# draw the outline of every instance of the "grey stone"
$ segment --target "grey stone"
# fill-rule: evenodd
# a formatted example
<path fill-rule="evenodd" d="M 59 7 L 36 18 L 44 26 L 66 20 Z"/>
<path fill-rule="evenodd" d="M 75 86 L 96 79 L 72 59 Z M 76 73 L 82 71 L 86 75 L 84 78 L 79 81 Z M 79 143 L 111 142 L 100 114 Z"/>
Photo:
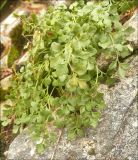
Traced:
<path fill-rule="evenodd" d="M 132 45 L 136 48 L 138 48 L 138 10 L 136 9 L 133 15 L 124 25 L 125 26 L 129 26 L 135 29 L 135 31 L 131 34 L 130 35 L 127 39 L 128 41 L 132 43 Z"/>
<path fill-rule="evenodd" d="M 15 17 L 14 14 L 16 14 L 20 16 L 23 15 L 27 15 L 28 14 L 27 10 L 23 10 L 22 8 L 17 8 L 14 12 L 9 15 L 5 20 L 0 23 L 1 27 L 0 34 L 1 32 L 1 35 L 5 36 L 10 37 L 11 31 L 12 33 L 14 29 L 19 25 L 20 25 L 21 21 L 20 18 Z"/>
<path fill-rule="evenodd" d="M 63 4 L 69 5 L 75 1 L 73 0 L 51 0 L 53 1 L 49 0 L 48 1 L 49 6 L 50 5 L 57 6 Z"/>
<path fill-rule="evenodd" d="M 1 59 L 10 52 L 11 44 L 11 39 L 9 37 L 1 35 L 0 40 L 1 45 L 3 45 L 3 50 L 1 50 L 0 56 L 1 54 L 0 64 L 2 60 Z M 1 64 L 2 66 L 3 68 L 3 64 Z M 6 63 L 7 63 L 7 62 L 6 61 Z"/>
<path fill-rule="evenodd" d="M 9 88 L 10 86 L 11 88 L 11 83 L 12 75 L 9 75 L 9 76 L 5 78 L 0 81 L 0 87 L 4 90 L 8 90 Z"/>
<path fill-rule="evenodd" d="M 23 39 L 21 34 L 22 30 L 22 26 L 21 21 L 19 17 L 15 17 L 14 14 L 16 14 L 20 16 L 23 15 L 28 15 L 28 11 L 23 9 L 24 8 L 17 8 L 14 12 L 10 14 L 7 18 L 0 23 L 1 28 L 0 31 L 1 36 L 0 39 L 1 44 L 4 46 L 4 50 L 3 48 L 1 55 L 0 60 L 1 69 L 5 69 L 9 67 L 11 67 L 12 63 L 14 63 L 14 61 L 20 57 L 21 47 L 22 47 Z M 17 48 L 16 49 L 19 53 L 19 55 L 17 55 L 15 56 L 13 48 Z"/>
<path fill-rule="evenodd" d="M 0 101 L 6 100 L 5 99 L 6 93 L 7 95 L 11 86 L 12 76 L 13 75 L 10 75 L 6 77 L 1 80 L 0 81 Z"/>
<path fill-rule="evenodd" d="M 107 105 L 106 109 L 104 110 L 103 115 L 100 121 L 98 126 L 95 130 L 89 128 L 86 132 L 86 137 L 78 139 L 72 142 L 68 142 L 66 132 L 63 133 L 57 145 L 50 147 L 46 149 L 43 155 L 38 155 L 36 152 L 35 143 L 31 139 L 29 135 L 26 130 L 15 138 L 11 144 L 7 153 L 7 159 L 10 160 L 52 160 L 52 157 L 55 150 L 55 146 L 57 146 L 56 151 L 54 157 L 55 160 L 137 160 L 137 131 L 138 127 L 137 116 L 137 86 L 138 82 L 137 71 L 136 65 L 138 61 L 138 55 L 129 61 L 131 62 L 130 66 L 132 73 L 130 77 L 128 74 L 128 77 L 121 80 L 114 88 L 108 89 L 107 86 L 100 86 L 104 94 L 104 98 Z"/>
<path fill-rule="evenodd" d="M 129 157 L 133 159 L 134 160 L 137 158 L 136 152 L 137 148 L 136 149 L 137 143 L 137 76 L 134 76 L 136 77 L 126 79 L 120 83 L 115 87 L 113 91 L 108 91 L 110 92 L 105 94 L 105 100 L 107 103 L 108 108 L 104 111 L 103 118 L 97 129 L 96 136 L 97 143 L 96 148 L 96 154 L 97 152 L 96 158 L 99 159 L 111 159 L 124 160 Z"/>
<path fill-rule="evenodd" d="M 8 68 L 8 55 L 5 55 L 1 60 L 0 58 L 0 63 L 1 69 L 2 69 Z"/>

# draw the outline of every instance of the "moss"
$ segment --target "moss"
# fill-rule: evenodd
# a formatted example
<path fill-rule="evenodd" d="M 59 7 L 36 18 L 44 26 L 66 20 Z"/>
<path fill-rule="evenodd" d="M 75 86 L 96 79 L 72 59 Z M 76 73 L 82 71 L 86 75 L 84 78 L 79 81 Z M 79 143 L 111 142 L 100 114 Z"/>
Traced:
<path fill-rule="evenodd" d="M 1 101 L 5 100 L 5 96 L 9 93 L 8 92 L 7 90 L 3 90 L 0 86 L 0 101 Z"/>
<path fill-rule="evenodd" d="M 19 50 L 14 46 L 12 46 L 10 52 L 8 56 L 8 67 L 12 67 L 13 64 L 15 60 L 17 60 L 19 58 L 20 54 Z"/>
<path fill-rule="evenodd" d="M 20 51 L 21 51 L 24 45 L 25 40 L 23 36 L 22 35 L 22 24 L 18 24 L 13 30 L 10 34 L 10 37 L 12 41 L 12 44 Z"/>
<path fill-rule="evenodd" d="M 16 26 L 10 34 L 10 38 L 11 38 L 12 45 L 8 58 L 8 67 L 11 67 L 13 65 L 14 61 L 18 59 L 20 57 L 21 53 L 21 52 L 23 49 L 24 43 L 25 45 L 25 40 L 23 36 L 22 35 L 22 24 L 20 24 Z"/>

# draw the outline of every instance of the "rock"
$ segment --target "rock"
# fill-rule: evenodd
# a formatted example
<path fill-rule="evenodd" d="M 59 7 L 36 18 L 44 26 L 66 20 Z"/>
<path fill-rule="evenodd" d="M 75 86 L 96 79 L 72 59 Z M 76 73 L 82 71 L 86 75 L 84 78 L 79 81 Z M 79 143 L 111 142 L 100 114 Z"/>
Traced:
<path fill-rule="evenodd" d="M 1 69 L 0 74 L 0 80 L 4 79 L 5 78 L 13 73 L 13 70 L 8 68 L 4 68 L 6 69 Z"/>
<path fill-rule="evenodd" d="M 126 73 L 126 77 L 130 77 L 138 75 L 138 56 L 136 55 L 134 55 L 132 56 L 126 60 L 126 63 L 130 64 L 130 65 Z"/>
<path fill-rule="evenodd" d="M 20 58 L 16 63 L 17 66 L 25 65 L 29 58 L 29 54 L 27 52 L 21 57 Z"/>
<path fill-rule="evenodd" d="M 96 158 L 101 160 L 108 159 L 106 160 L 111 159 L 124 160 L 129 157 L 129 158 L 134 160 L 137 159 L 136 150 L 137 133 L 137 129 L 136 125 L 132 125 L 137 123 L 137 112 L 136 114 L 137 106 L 137 76 L 130 78 L 124 80 L 115 87 L 113 91 L 110 91 L 105 94 L 105 100 L 107 104 L 108 108 L 104 111 L 103 118 L 97 129 L 95 139 L 96 137 L 97 142 L 96 149 L 96 154 L 97 152 Z"/>
<path fill-rule="evenodd" d="M 54 1 L 48 0 L 48 5 L 58 6 L 59 5 L 64 4 L 68 6 L 75 1 L 73 0 L 52 0 Z"/>
<path fill-rule="evenodd" d="M 15 17 L 14 14 L 16 14 L 20 16 L 28 13 L 27 12 L 27 11 L 24 10 L 20 8 L 17 9 L 12 13 L 2 22 L 1 22 L 0 26 L 1 24 L 1 28 L 0 33 L 1 35 L 9 37 L 11 33 L 12 31 L 13 33 L 13 31 L 21 22 L 20 18 Z"/>
<path fill-rule="evenodd" d="M 93 129 L 88 129 L 86 132 L 86 137 L 78 139 L 72 142 L 68 141 L 67 138 L 66 132 L 63 133 L 57 145 L 56 151 L 55 155 L 53 159 L 60 160 L 111 160 L 137 160 L 137 123 L 138 125 L 137 118 L 137 83 L 138 85 L 137 69 L 135 66 L 136 62 L 138 62 L 138 55 L 131 60 L 131 70 L 133 70 L 131 77 L 123 78 L 114 88 L 108 89 L 107 86 L 103 87 L 104 97 L 107 107 L 104 111 L 101 119 L 98 126 L 95 130 Z M 55 149 L 53 146 L 46 149 L 43 155 L 38 155 L 35 147 L 35 142 L 32 141 L 29 134 L 28 134 L 27 130 L 25 130 L 15 138 L 11 144 L 7 153 L 7 159 L 10 160 L 32 160 L 30 159 L 37 160 L 51 160 Z"/>
<path fill-rule="evenodd" d="M 38 14 L 42 11 L 40 10 L 44 10 L 48 7 L 47 6 L 46 2 L 41 2 L 43 1 L 39 2 L 41 1 L 36 2 L 32 1 L 22 1 L 22 7 L 27 9 L 29 13 L 33 13 Z"/>
<path fill-rule="evenodd" d="M 131 34 L 130 35 L 127 40 L 132 43 L 132 46 L 133 44 L 135 48 L 138 48 L 138 9 L 136 9 L 133 16 L 123 25 L 128 26 L 129 26 L 135 29 L 135 31 Z"/>
<path fill-rule="evenodd" d="M 8 37 L 1 35 L 0 42 L 2 46 L 2 48 L 0 52 L 0 56 L 1 58 L 9 53 L 11 45 L 11 39 Z"/>
<path fill-rule="evenodd" d="M 100 70 L 101 68 L 102 72 L 103 70 L 107 70 L 107 69 L 111 63 L 115 58 L 113 56 L 111 57 L 112 56 L 108 57 L 109 56 L 106 57 L 104 53 L 102 53 L 97 57 L 97 61 L 96 62 Z"/>
<path fill-rule="evenodd" d="M 2 68 L 12 67 L 14 61 L 19 58 L 20 55 L 23 48 L 23 46 L 25 41 L 22 35 L 22 26 L 21 21 L 19 17 L 14 16 L 14 14 L 16 14 L 20 16 L 22 15 L 26 15 L 28 14 L 27 10 L 23 10 L 22 8 L 18 8 L 3 21 L 1 23 L 1 28 L 0 32 L 1 36 L 1 43 L 3 44 L 4 48 L 4 49 L 1 54 L 1 58 L 5 57 L 7 58 L 5 62 L 6 66 L 2 64 Z M 0 60 L 3 62 L 4 59 Z"/>
<path fill-rule="evenodd" d="M 0 58 L 0 63 L 1 69 L 8 68 L 8 55 L 5 55 L 1 60 Z"/>
<path fill-rule="evenodd" d="M 1 88 L 4 90 L 8 90 L 8 89 L 11 85 L 11 83 L 12 75 L 9 76 L 5 78 L 0 81 Z"/>
<path fill-rule="evenodd" d="M 0 101 L 1 101 L 5 100 L 5 96 L 9 91 L 9 87 L 10 89 L 11 83 L 12 75 L 10 75 L 0 81 Z"/>

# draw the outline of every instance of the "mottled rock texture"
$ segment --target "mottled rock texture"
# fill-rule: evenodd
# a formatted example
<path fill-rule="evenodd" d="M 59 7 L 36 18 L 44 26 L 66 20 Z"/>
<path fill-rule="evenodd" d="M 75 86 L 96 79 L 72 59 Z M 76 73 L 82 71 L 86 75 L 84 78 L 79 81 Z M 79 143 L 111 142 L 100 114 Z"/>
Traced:
<path fill-rule="evenodd" d="M 136 9 L 133 16 L 123 25 L 128 26 L 130 26 L 134 28 L 136 30 L 128 37 L 128 41 L 130 41 L 134 47 L 138 48 L 138 9 Z"/>
<path fill-rule="evenodd" d="M 104 118 L 101 121 L 97 129 L 96 138 L 97 142 L 96 149 L 97 154 L 96 157 L 101 160 L 103 159 L 124 160 L 129 159 L 136 160 L 137 158 L 136 152 L 137 148 L 137 77 L 132 77 L 134 78 L 129 78 L 123 81 L 116 86 L 113 91 L 109 92 L 105 94 L 105 99 L 108 106 L 103 115 Z"/>

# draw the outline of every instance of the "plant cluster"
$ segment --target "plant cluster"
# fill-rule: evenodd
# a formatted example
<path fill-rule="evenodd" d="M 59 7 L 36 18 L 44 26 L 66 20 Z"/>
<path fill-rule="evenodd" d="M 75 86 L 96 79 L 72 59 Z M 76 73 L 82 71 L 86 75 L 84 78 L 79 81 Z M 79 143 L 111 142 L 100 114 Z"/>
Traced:
<path fill-rule="evenodd" d="M 119 13 L 124 13 L 129 10 L 136 7 L 138 4 L 137 0 L 124 0 L 126 1 L 122 0 L 111 0 L 114 5 L 116 5 Z"/>
<path fill-rule="evenodd" d="M 16 73 L 13 79 L 13 84 L 11 89 L 9 98 L 13 101 L 14 105 L 13 107 L 7 107 L 5 111 L 5 117 L 3 123 L 4 126 L 12 122 L 14 122 L 13 132 L 16 133 L 25 127 L 29 127 L 34 139 L 37 139 L 37 148 L 39 152 L 42 152 L 46 145 L 50 144 L 55 141 L 58 131 L 63 128 L 66 128 L 68 137 L 69 139 L 73 139 L 79 136 L 83 136 L 85 133 L 85 129 L 91 126 L 96 127 L 101 114 L 101 112 L 105 105 L 103 98 L 103 94 L 97 91 L 99 84 L 104 83 L 109 84 L 114 81 L 116 71 L 119 76 L 124 77 L 127 66 L 126 64 L 121 62 L 119 58 L 124 58 L 128 56 L 132 50 L 131 46 L 126 42 L 126 38 L 132 30 L 131 28 L 124 28 L 120 22 L 116 7 L 107 1 L 99 2 L 100 3 L 88 2 L 87 4 L 75 2 L 69 8 L 64 5 L 54 8 L 50 8 L 46 11 L 42 11 L 40 15 L 31 14 L 30 18 L 21 17 L 23 21 L 24 34 L 28 40 L 28 48 L 29 60 L 25 67 L 21 68 L 20 73 Z M 105 69 L 102 68 L 102 61 L 98 63 L 99 57 L 104 54 L 105 61 L 109 62 Z"/>

